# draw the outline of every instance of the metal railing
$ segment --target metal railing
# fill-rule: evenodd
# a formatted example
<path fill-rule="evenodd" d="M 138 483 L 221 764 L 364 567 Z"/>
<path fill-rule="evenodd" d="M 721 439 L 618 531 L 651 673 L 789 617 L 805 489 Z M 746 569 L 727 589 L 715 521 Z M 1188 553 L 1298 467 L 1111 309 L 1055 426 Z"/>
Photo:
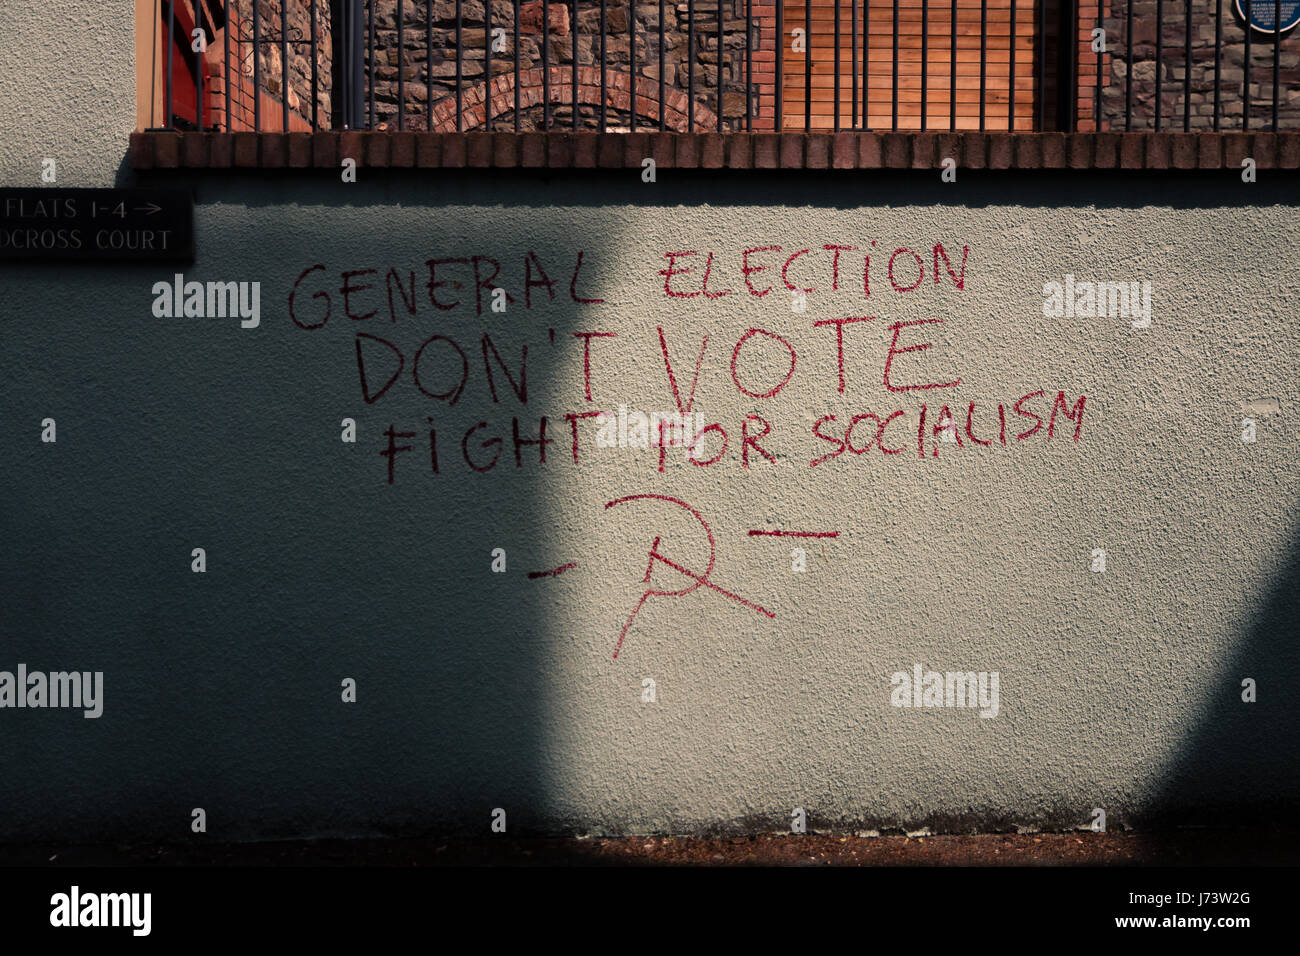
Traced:
<path fill-rule="evenodd" d="M 1289 104 L 1283 117 L 1282 28 L 1263 41 L 1215 0 L 1156 0 L 1153 37 L 1135 39 L 1135 0 L 1092 0 L 1084 17 L 1076 0 L 977 0 L 838 0 L 697 0 L 643 0 L 458 0 L 160 0 L 167 39 L 164 128 L 266 129 L 264 100 L 278 107 L 279 129 L 514 130 L 906 130 L 1249 129 L 1266 114 L 1266 129 L 1299 124 L 1300 107 Z M 175 109 L 176 55 L 188 56 L 177 26 L 219 24 L 220 48 L 194 52 L 194 121 L 181 118 Z M 1230 0 L 1247 23 L 1267 3 L 1275 26 L 1297 10 L 1296 0 Z M 1225 80 L 1225 54 L 1241 46 L 1241 80 Z M 1271 68 L 1271 104 L 1252 93 Z M 205 78 L 220 61 L 224 88 L 215 94 Z M 1213 50 L 1197 30 L 1212 8 Z M 1181 49 L 1166 50 L 1166 34 L 1179 37 Z M 278 77 L 267 77 L 271 60 L 278 60 Z"/>

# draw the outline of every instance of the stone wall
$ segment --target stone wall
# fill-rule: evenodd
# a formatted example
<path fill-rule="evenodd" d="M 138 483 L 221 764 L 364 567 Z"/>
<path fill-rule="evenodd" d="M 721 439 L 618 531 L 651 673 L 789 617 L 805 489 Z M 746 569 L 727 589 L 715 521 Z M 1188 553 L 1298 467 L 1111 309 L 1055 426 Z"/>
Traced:
<path fill-rule="evenodd" d="M 1132 130 L 1143 131 L 1155 130 L 1157 0 L 1133 0 Z M 1192 41 L 1191 50 L 1190 129 L 1214 129 L 1215 49 L 1215 4 L 1207 0 L 1194 0 L 1191 7 Z M 1183 129 L 1187 66 L 1185 53 L 1186 7 L 1181 3 L 1167 0 L 1163 5 L 1160 107 L 1161 130 Z M 1242 129 L 1246 92 L 1245 31 L 1241 22 L 1230 10 L 1230 2 L 1221 3 L 1220 129 Z M 1125 107 L 1128 78 L 1126 23 L 1128 16 L 1126 3 L 1112 2 L 1105 20 L 1106 37 L 1121 38 L 1102 73 L 1109 79 L 1102 96 L 1103 129 L 1125 130 Z M 1251 129 L 1272 128 L 1274 38 L 1256 33 L 1251 36 L 1249 99 Z M 1281 37 L 1279 64 L 1279 124 L 1282 129 L 1300 127 L 1300 39 L 1294 31 Z M 1081 66 L 1095 70 L 1096 55 L 1081 52 Z M 1080 98 L 1092 103 L 1096 93 L 1082 87 Z M 1095 81 L 1095 71 L 1083 77 L 1083 82 Z"/>
<path fill-rule="evenodd" d="M 205 58 L 213 80 L 211 120 L 207 125 L 224 130 L 254 130 L 253 94 L 254 86 L 254 27 L 252 17 L 254 0 L 230 0 L 231 24 L 212 41 Z M 312 117 L 312 63 L 311 32 L 312 0 L 287 0 L 289 83 L 287 93 L 291 130 L 310 130 Z M 283 122 L 284 84 L 282 38 L 281 0 L 255 0 L 260 19 L 261 48 L 257 67 L 260 72 L 260 130 L 280 130 Z M 315 0 L 317 43 L 317 127 L 331 128 L 333 43 L 329 0 Z M 226 31 L 230 34 L 230 117 L 226 117 Z"/>
<path fill-rule="evenodd" d="M 456 2 L 433 2 L 431 28 L 427 3 L 403 2 L 400 38 L 397 0 L 375 0 L 374 126 L 399 127 L 399 75 L 404 78 L 400 126 L 412 130 L 456 131 L 457 17 Z M 551 127 L 565 129 L 574 127 L 572 86 L 576 54 L 579 128 L 596 129 L 601 124 L 601 7 L 587 0 L 579 6 L 575 30 L 570 3 L 549 3 L 549 38 L 543 38 L 543 3 L 535 0 L 519 5 L 518 44 L 521 74 L 518 117 L 520 130 L 544 129 L 547 92 Z M 514 129 L 516 109 L 514 85 L 515 27 L 514 3 L 498 0 L 490 4 L 491 30 L 500 30 L 487 67 L 490 39 L 483 0 L 464 0 L 461 9 L 462 130 L 482 127 L 489 103 L 493 128 Z M 696 130 L 717 129 L 719 66 L 717 2 L 663 3 L 664 121 L 669 129 L 689 129 L 689 34 L 691 17 L 695 20 L 694 121 Z M 605 7 L 606 129 L 631 129 L 632 17 L 635 21 L 637 126 L 659 127 L 659 91 L 660 3 L 656 3 L 617 4 L 612 2 Z M 741 0 L 723 0 L 722 107 L 726 130 L 745 129 L 745 3 Z M 772 16 L 772 7 L 755 7 L 755 81 L 765 81 L 767 126 L 770 130 L 773 34 L 758 28 L 763 16 Z M 492 77 L 490 94 L 484 83 Z"/>

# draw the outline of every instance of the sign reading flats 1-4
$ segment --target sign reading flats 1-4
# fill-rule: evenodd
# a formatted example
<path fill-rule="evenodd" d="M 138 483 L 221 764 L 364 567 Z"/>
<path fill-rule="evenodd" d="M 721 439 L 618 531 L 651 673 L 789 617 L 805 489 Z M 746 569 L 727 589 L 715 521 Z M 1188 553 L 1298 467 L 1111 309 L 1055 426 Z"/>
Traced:
<path fill-rule="evenodd" d="M 193 261 L 193 196 L 185 190 L 141 188 L 115 189 L 16 188 L 0 190 L 0 259 L 158 260 Z"/>

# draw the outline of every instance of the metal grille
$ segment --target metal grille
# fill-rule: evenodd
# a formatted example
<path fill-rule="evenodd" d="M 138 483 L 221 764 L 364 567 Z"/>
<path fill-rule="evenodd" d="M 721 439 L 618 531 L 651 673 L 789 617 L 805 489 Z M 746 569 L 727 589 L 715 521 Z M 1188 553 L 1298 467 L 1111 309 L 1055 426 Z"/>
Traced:
<path fill-rule="evenodd" d="M 163 127 L 192 129 L 593 130 L 1057 130 L 1272 129 L 1300 126 L 1295 32 L 1275 28 L 1300 15 L 1297 0 L 1227 0 L 1160 0 L 862 0 L 642 0 L 160 0 L 160 43 L 165 43 Z M 204 51 L 191 46 L 198 33 L 208 42 Z M 178 90 L 194 102 L 178 104 Z"/>

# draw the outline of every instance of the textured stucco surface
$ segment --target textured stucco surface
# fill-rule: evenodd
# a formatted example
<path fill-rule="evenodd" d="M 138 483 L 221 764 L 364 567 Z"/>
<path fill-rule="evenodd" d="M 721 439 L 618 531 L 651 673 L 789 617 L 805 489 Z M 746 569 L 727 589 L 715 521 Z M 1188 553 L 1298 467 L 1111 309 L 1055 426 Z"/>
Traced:
<path fill-rule="evenodd" d="M 122 138 L 136 125 L 134 1 L 42 3 L 34 0 L 5 0 L 0 6 L 0 153 L 0 173 L 6 186 L 41 186 L 42 160 L 54 158 L 60 184 L 88 187 L 114 186 L 125 168 Z"/>
<path fill-rule="evenodd" d="M 803 806 L 814 824 L 971 826 L 1085 824 L 1096 806 L 1116 822 L 1287 812 L 1297 785 L 1296 628 L 1297 556 L 1296 191 L 1284 181 L 1075 177 L 854 178 L 624 176 L 388 178 L 365 173 L 355 186 L 314 174 L 268 181 L 231 175 L 166 180 L 196 189 L 196 258 L 187 279 L 261 282 L 261 327 L 245 330 L 233 319 L 155 318 L 152 285 L 178 271 L 166 265 L 1 265 L 0 669 L 103 670 L 105 714 L 0 709 L 0 838 L 130 835 L 186 839 L 195 806 L 223 838 L 487 826 L 492 807 L 507 808 L 511 829 L 695 830 L 728 825 L 780 828 Z M 0 35 L 0 183 L 33 186 L 50 142 L 62 149 L 59 185 L 111 185 L 131 128 L 129 18 L 118 5 L 81 4 L 70 15 L 6 3 Z M 659 274 L 669 250 L 716 251 L 710 289 L 741 289 L 740 250 L 777 243 L 787 248 L 969 246 L 965 289 L 927 279 L 915 293 L 893 293 L 877 259 L 869 301 L 846 257 L 841 290 L 829 293 L 829 253 L 817 255 L 807 313 L 792 313 L 786 294 L 667 300 Z M 633 449 L 596 449 L 588 426 L 575 467 L 563 414 L 625 403 L 650 412 L 674 408 L 655 327 L 663 326 L 683 391 L 707 332 L 695 408 L 730 434 L 727 457 L 705 469 Z M 1039 389 L 1087 397 L 1082 432 L 916 457 L 919 405 L 978 403 L 976 433 L 997 431 L 995 406 Z M 772 620 L 711 593 L 648 600 L 615 662 L 612 646 L 641 590 L 651 539 L 677 560 L 704 561 L 688 520 L 649 504 L 606 509 L 603 503 L 636 492 L 678 496 L 702 510 L 718 542 L 715 582 L 775 612 Z M 498 315 L 429 305 L 425 259 L 481 255 L 502 261 L 501 284 L 519 299 L 528 249 L 556 281 L 556 301 Z M 913 666 L 1000 672 L 1001 714 L 890 707 L 890 674 Z M 1153 282 L 1153 320 L 1043 318 L 1042 283 L 1065 277 Z M 745 398 L 730 381 L 730 351 L 751 326 L 785 335 L 800 356 L 791 383 L 773 399 Z M 899 455 L 847 454 L 813 470 L 808 461 L 833 449 L 810 434 L 816 418 L 907 409 Z M 468 353 L 470 381 L 456 406 L 420 395 L 410 376 L 414 350 L 434 333 L 455 338 Z M 417 314 L 391 323 L 382 292 L 357 297 L 368 322 L 347 320 L 338 291 L 344 270 L 416 270 Z M 371 406 L 359 395 L 355 332 L 385 336 L 408 354 L 401 381 Z M 935 343 L 897 360 L 900 381 L 963 381 L 942 398 L 883 389 L 889 321 L 944 318 L 899 343 Z M 520 407 L 496 366 L 499 403 L 488 394 L 478 339 L 488 330 L 512 369 L 528 344 L 528 405 Z M 296 277 L 319 262 L 304 291 L 333 290 L 332 318 L 315 332 L 294 327 L 286 303 Z M 492 473 L 471 473 L 461 456 L 461 435 L 480 420 L 506 444 Z M 740 462 L 740 421 L 754 411 L 771 423 L 774 461 Z M 790 571 L 791 542 L 748 537 L 749 528 L 838 529 L 807 544 L 808 572 Z M 548 464 L 512 458 L 511 417 L 532 433 L 549 416 Z M 390 487 L 379 452 L 388 425 L 417 434 Z M 845 332 L 846 392 L 837 395 L 833 332 L 813 320 L 876 314 Z M 756 347 L 741 380 L 772 381 L 784 371 L 784 353 Z M 593 345 L 592 405 L 584 400 L 580 330 L 619 333 Z M 566 294 L 577 249 L 586 252 L 579 293 L 606 303 L 576 306 Z M 1242 444 L 1243 403 L 1257 402 L 1258 442 Z M 55 67 L 73 53 L 103 64 L 68 78 Z M 441 475 L 428 473 L 428 419 L 439 430 Z M 55 28 L 89 16 L 95 44 Z M 1240 703 L 1241 678 L 1259 680 L 1259 704 Z M 357 419 L 358 444 L 339 442 L 341 418 Z M 525 575 L 572 561 L 579 566 L 555 579 Z M 57 419 L 57 445 L 38 441 L 44 417 Z M 207 549 L 208 572 L 190 573 L 191 548 Z M 358 703 L 339 701 L 342 678 L 357 679 Z M 1109 552 L 1104 575 L 1088 570 L 1096 547 Z M 489 572 L 496 547 L 507 550 L 507 574 Z M 109 84 L 113 95 L 78 98 L 89 83 Z M 640 702 L 645 677 L 657 681 L 657 703 Z"/>
<path fill-rule="evenodd" d="M 185 835 L 193 806 L 229 837 L 486 825 L 491 807 L 506 807 L 512 827 L 692 830 L 733 823 L 780 827 L 799 806 L 815 821 L 944 826 L 1081 823 L 1102 806 L 1112 821 L 1281 808 L 1296 786 L 1295 639 L 1295 209 L 1265 185 L 1242 207 L 1235 188 L 1198 181 L 1195 207 L 1180 186 L 1034 180 L 941 187 L 928 177 L 861 185 L 851 196 L 814 182 L 750 182 L 626 183 L 618 179 L 359 183 L 198 181 L 197 259 L 185 277 L 262 282 L 262 326 L 246 331 L 233 319 L 155 319 L 151 289 L 167 266 L 3 268 L 4 352 L 3 666 L 105 671 L 105 716 L 29 710 L 0 712 L 4 835 L 127 832 Z M 787 296 L 666 299 L 661 275 L 670 249 L 715 250 L 711 289 L 741 289 L 739 251 L 751 246 L 871 245 L 969 249 L 964 291 L 929 280 L 913 294 L 847 281 L 793 314 Z M 899 381 L 951 381 L 954 408 L 977 401 L 976 434 L 997 434 L 996 406 L 1038 389 L 1088 397 L 1082 428 L 986 448 L 941 444 L 938 460 L 915 454 L 921 393 L 887 394 L 881 380 L 891 320 L 944 317 L 909 340 L 935 346 L 894 360 Z M 683 393 L 706 332 L 695 408 L 728 430 L 731 449 L 715 467 L 657 466 L 655 451 L 597 448 L 586 426 L 576 467 L 563 414 L 601 407 L 674 408 L 655 327 L 663 326 Z M 771 620 L 714 594 L 648 600 L 615 662 L 613 643 L 640 593 L 652 537 L 675 560 L 706 560 L 689 521 L 650 504 L 604 509 L 604 502 L 636 492 L 679 496 L 704 512 L 719 546 L 714 581 L 776 613 Z M 501 285 L 522 301 L 522 258 L 531 248 L 556 282 L 556 302 L 476 317 L 468 269 L 448 267 L 470 307 L 439 313 L 427 301 L 427 258 L 480 255 L 502 261 Z M 1126 319 L 1044 319 L 1042 284 L 1065 275 L 1154 282 L 1151 328 L 1136 331 Z M 937 669 L 1000 672 L 1001 714 L 890 707 L 890 675 L 918 663 Z M 771 400 L 742 397 L 727 371 L 734 343 L 751 326 L 785 335 L 800 357 L 791 383 Z M 810 435 L 815 418 L 907 409 L 895 456 L 847 454 L 814 470 L 808 461 L 833 449 Z M 470 381 L 455 407 L 420 395 L 410 375 L 414 349 L 438 332 L 460 341 L 470 360 Z M 341 272 L 393 266 L 416 271 L 417 314 L 391 323 L 383 287 L 355 297 L 356 323 L 342 315 Z M 354 333 L 382 335 L 408 354 L 402 379 L 372 406 L 360 399 Z M 499 404 L 489 397 L 478 340 L 488 330 L 513 370 L 528 344 L 528 405 L 520 406 L 495 365 Z M 501 465 L 484 475 L 465 467 L 460 436 L 479 420 L 504 441 Z M 293 281 L 316 262 L 298 304 L 316 322 L 308 292 L 331 289 L 334 312 L 320 330 L 297 329 L 286 312 Z M 747 537 L 748 528 L 841 530 L 841 538 L 808 542 L 808 572 L 790 572 L 791 542 Z M 740 420 L 755 411 L 772 423 L 774 461 L 740 462 Z M 548 464 L 512 459 L 511 416 L 535 436 L 540 414 L 550 416 Z M 877 320 L 845 330 L 846 393 L 837 395 L 834 334 L 814 320 L 872 313 Z M 777 381 L 787 365 L 783 350 L 756 349 L 741 380 Z M 417 432 L 388 486 L 382 429 Z M 1241 443 L 1242 403 L 1276 398 L 1280 413 L 1258 415 L 1258 442 Z M 593 345 L 591 406 L 584 402 L 580 330 L 619 333 Z M 577 249 L 586 250 L 579 294 L 608 302 L 577 306 L 566 295 Z M 441 474 L 428 471 L 427 419 L 439 430 Z M 1243 676 L 1260 681 L 1260 703 L 1239 702 Z M 57 446 L 37 441 L 44 416 L 58 420 Z M 358 420 L 358 445 L 338 441 L 343 416 Z M 358 703 L 339 702 L 341 678 L 358 680 Z M 558 578 L 529 580 L 525 574 L 577 561 Z M 207 548 L 207 574 L 189 572 L 194 546 Z M 829 253 L 804 272 L 828 285 Z M 1094 546 L 1108 550 L 1106 573 L 1089 571 Z M 507 549 L 507 574 L 489 572 L 495 547 Z M 657 681 L 658 702 L 640 702 L 644 677 Z"/>

